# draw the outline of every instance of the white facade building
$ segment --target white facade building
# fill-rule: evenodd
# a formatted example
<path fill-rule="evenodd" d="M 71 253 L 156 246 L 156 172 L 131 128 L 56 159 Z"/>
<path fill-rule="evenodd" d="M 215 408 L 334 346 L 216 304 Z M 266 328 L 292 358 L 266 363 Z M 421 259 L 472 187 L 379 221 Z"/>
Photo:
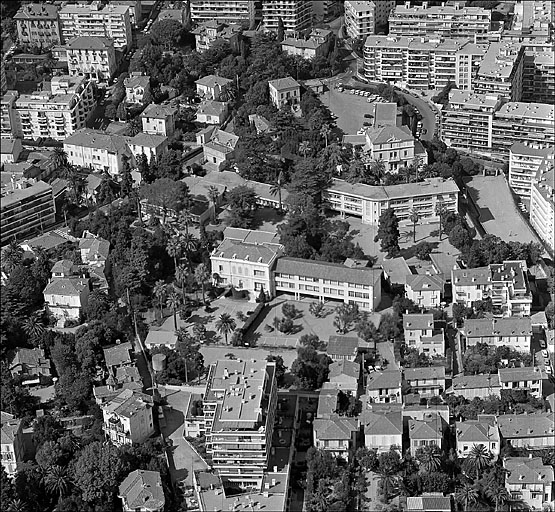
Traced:
<path fill-rule="evenodd" d="M 533 182 L 531 191 L 530 214 L 530 223 L 536 231 L 545 244 L 549 247 L 551 251 L 555 251 L 555 198 L 554 193 L 555 183 L 554 156 L 552 151 L 551 156 L 545 158 L 538 168 L 536 176 Z"/>
<path fill-rule="evenodd" d="M 517 195 L 530 198 L 532 190 L 533 183 L 536 177 L 540 165 L 547 156 L 555 154 L 555 150 L 551 148 L 543 149 L 538 149 L 530 147 L 520 142 L 516 142 L 510 147 L 509 154 L 509 183 L 512 189 Z"/>
<path fill-rule="evenodd" d="M 282 18 L 284 29 L 286 33 L 296 33 L 310 26 L 312 18 L 312 2 L 300 0 L 263 0 L 262 5 L 262 21 L 264 29 L 276 31 L 278 27 L 278 20 Z"/>
<path fill-rule="evenodd" d="M 346 0 L 344 8 L 345 10 L 345 25 L 348 37 L 355 39 L 362 38 L 375 34 L 379 26 L 387 23 L 388 17 L 395 4 L 395 0 L 380 0 L 372 1 Z"/>
<path fill-rule="evenodd" d="M 105 37 L 80 36 L 70 40 L 66 45 L 69 74 L 73 76 L 78 75 L 98 81 L 108 81 L 115 73 L 117 68 L 114 45 L 112 41 Z"/>

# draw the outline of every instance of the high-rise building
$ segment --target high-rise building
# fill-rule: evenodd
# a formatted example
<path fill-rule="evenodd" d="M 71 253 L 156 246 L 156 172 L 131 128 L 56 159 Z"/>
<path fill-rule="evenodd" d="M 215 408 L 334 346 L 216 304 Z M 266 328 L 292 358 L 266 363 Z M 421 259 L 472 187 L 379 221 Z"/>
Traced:
<path fill-rule="evenodd" d="M 47 48 L 60 43 L 60 30 L 58 16 L 58 7 L 54 5 L 41 2 L 22 5 L 14 17 L 17 24 L 18 39 L 20 44 L 25 45 L 35 45 Z"/>
<path fill-rule="evenodd" d="M 554 154 L 554 148 L 540 149 L 532 148 L 520 142 L 516 142 L 510 147 L 509 154 L 509 183 L 512 189 L 517 195 L 530 198 L 532 184 L 536 176 L 537 172 L 539 166 L 547 156 Z"/>
<path fill-rule="evenodd" d="M 360 38 L 364 38 L 370 35 L 376 34 L 379 26 L 387 23 L 388 17 L 395 4 L 395 0 L 370 1 L 350 0 L 346 0 L 344 8 L 345 10 L 345 25 L 348 36 L 355 39 Z"/>
<path fill-rule="evenodd" d="M 545 157 L 539 166 L 531 188 L 530 215 L 530 223 L 540 237 L 553 253 L 555 249 L 555 182 L 554 155 L 553 152 Z"/>
<path fill-rule="evenodd" d="M 261 1 L 235 0 L 191 0 L 190 4 L 192 21 L 200 23 L 207 21 L 215 21 L 223 23 L 245 23 L 252 26 L 261 19 Z"/>
<path fill-rule="evenodd" d="M 517 32 L 523 37 L 545 38 L 546 40 L 551 37 L 555 20 L 555 11 L 552 0 L 517 0 L 514 6 L 513 17 L 511 32 Z"/>
<path fill-rule="evenodd" d="M 459 2 L 455 2 L 453 6 L 428 6 L 428 2 L 423 2 L 421 6 L 411 6 L 410 1 L 398 6 L 389 14 L 389 34 L 393 36 L 439 37 L 450 38 L 471 38 L 477 42 L 488 42 L 491 25 L 491 11 L 480 7 L 461 7 Z"/>
<path fill-rule="evenodd" d="M 277 30 L 280 18 L 282 20 L 285 32 L 290 33 L 297 33 L 311 25 L 312 17 L 312 2 L 299 0 L 263 0 L 262 5 L 262 20 L 264 28 L 268 30 Z"/>
<path fill-rule="evenodd" d="M 528 50 L 528 44 L 524 56 L 522 101 L 541 103 L 551 103 L 555 102 L 555 53 L 552 48 L 539 51 Z"/>

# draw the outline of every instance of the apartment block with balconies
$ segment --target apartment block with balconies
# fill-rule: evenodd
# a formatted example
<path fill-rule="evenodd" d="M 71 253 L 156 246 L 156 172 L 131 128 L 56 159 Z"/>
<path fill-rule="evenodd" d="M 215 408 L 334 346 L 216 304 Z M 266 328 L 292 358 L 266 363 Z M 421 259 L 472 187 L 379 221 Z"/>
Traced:
<path fill-rule="evenodd" d="M 58 17 L 58 8 L 57 6 L 41 2 L 22 5 L 14 17 L 17 25 L 17 32 L 18 40 L 21 45 L 35 45 L 47 48 L 60 43 L 60 29 Z"/>
<path fill-rule="evenodd" d="M 540 149 L 533 148 L 520 142 L 516 142 L 509 148 L 509 184 L 514 192 L 518 195 L 522 197 L 530 198 L 534 181 L 535 181 L 538 170 L 544 159 L 555 154 L 555 149 L 552 148 Z"/>
<path fill-rule="evenodd" d="M 262 5 L 262 22 L 265 29 L 276 31 L 278 27 L 279 19 L 282 20 L 285 32 L 291 34 L 296 34 L 311 25 L 313 11 L 312 8 L 312 2 L 308 1 L 294 0 L 263 0 Z"/>
<path fill-rule="evenodd" d="M 554 191 L 555 185 L 554 154 L 552 151 L 551 154 L 545 158 L 539 166 L 531 189 L 530 216 L 530 223 L 545 244 L 549 247 L 551 251 L 555 251 L 555 196 Z"/>
<path fill-rule="evenodd" d="M 382 25 L 386 23 L 389 15 L 395 4 L 394 0 L 370 1 L 345 0 L 345 23 L 347 35 L 354 39 L 367 37 L 376 33 L 378 26 Z"/>
<path fill-rule="evenodd" d="M 110 80 L 117 70 L 117 66 L 113 41 L 105 37 L 80 36 L 70 40 L 66 45 L 68 66 L 69 73 L 73 76 L 78 75 L 97 81 L 106 81 Z"/>
<path fill-rule="evenodd" d="M 235 0 L 191 0 L 190 4 L 191 14 L 191 19 L 195 22 L 201 23 L 208 21 L 214 21 L 224 23 L 245 23 L 250 24 L 260 20 L 261 16 L 261 1 Z"/>

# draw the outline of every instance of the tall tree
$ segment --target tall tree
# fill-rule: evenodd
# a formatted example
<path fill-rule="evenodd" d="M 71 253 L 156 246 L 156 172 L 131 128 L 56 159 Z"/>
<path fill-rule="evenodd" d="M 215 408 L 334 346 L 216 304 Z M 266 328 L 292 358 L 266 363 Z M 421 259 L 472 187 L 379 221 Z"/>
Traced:
<path fill-rule="evenodd" d="M 161 316 L 163 316 L 163 306 L 165 302 L 167 294 L 167 284 L 162 280 L 157 280 L 153 288 L 153 292 L 159 303 L 160 308 Z"/>
<path fill-rule="evenodd" d="M 421 471 L 428 473 L 434 472 L 439 470 L 441 466 L 442 456 L 443 455 L 440 449 L 435 444 L 430 446 L 425 446 L 421 447 L 416 451 L 415 458 L 418 460 Z"/>
<path fill-rule="evenodd" d="M 320 134 L 324 137 L 325 142 L 325 146 L 327 149 L 328 145 L 328 138 L 331 133 L 331 129 L 329 125 L 330 124 L 324 123 L 321 128 L 320 130 Z"/>
<path fill-rule="evenodd" d="M 191 269 L 191 254 L 195 252 L 198 248 L 198 241 L 190 232 L 189 234 L 185 234 L 180 237 L 181 246 L 186 256 L 189 269 Z"/>
<path fill-rule="evenodd" d="M 455 501 L 459 504 L 463 506 L 463 510 L 465 511 L 469 510 L 469 505 L 474 504 L 477 502 L 479 495 L 478 490 L 469 484 L 465 484 L 458 488 L 455 493 Z"/>
<path fill-rule="evenodd" d="M 205 291 L 205 287 L 206 283 L 210 280 L 210 273 L 207 267 L 204 263 L 200 263 L 195 269 L 194 275 L 197 283 L 200 284 L 202 292 L 203 302 L 206 302 Z"/>
<path fill-rule="evenodd" d="M 416 240 L 416 226 L 420 218 L 420 217 L 417 210 L 413 208 L 413 209 L 410 210 L 410 219 L 413 224 L 413 242 L 417 241 Z"/>
<path fill-rule="evenodd" d="M 220 314 L 220 316 L 215 325 L 218 332 L 224 335 L 226 346 L 228 343 L 228 335 L 235 330 L 236 326 L 235 320 L 227 313 Z"/>
<path fill-rule="evenodd" d="M 177 311 L 181 303 L 179 296 L 173 289 L 168 294 L 166 301 L 167 306 L 172 309 L 174 321 L 174 327 L 177 332 L 178 327 L 177 322 Z"/>
<path fill-rule="evenodd" d="M 188 268 L 184 265 L 179 265 L 175 270 L 175 278 L 177 282 L 181 289 L 183 302 L 185 302 L 185 285 L 189 276 L 189 272 Z"/>
<path fill-rule="evenodd" d="M 3 271 L 9 276 L 13 269 L 21 264 L 23 260 L 23 256 L 24 252 L 20 245 L 14 240 L 11 240 L 9 244 L 1 250 L 1 266 Z"/>
<path fill-rule="evenodd" d="M 280 171 L 275 181 L 271 184 L 270 191 L 271 196 L 278 196 L 279 206 L 279 210 L 282 211 L 282 191 L 284 179 L 283 173 L 284 172 Z"/>
<path fill-rule="evenodd" d="M 45 332 L 45 328 L 39 316 L 35 313 L 27 317 L 22 324 L 22 328 L 35 346 L 41 339 Z"/>
<path fill-rule="evenodd" d="M 301 153 L 302 154 L 304 159 L 306 159 L 307 155 L 307 153 L 311 150 L 310 145 L 308 141 L 302 141 L 299 145 L 299 153 Z"/>
<path fill-rule="evenodd" d="M 389 208 L 380 215 L 378 227 L 378 232 L 375 241 L 380 240 L 381 242 L 381 250 L 386 253 L 387 257 L 390 258 L 398 256 L 400 252 L 399 241 L 399 224 L 393 208 Z"/>
<path fill-rule="evenodd" d="M 475 445 L 471 449 L 465 461 L 465 465 L 471 474 L 473 474 L 476 479 L 479 479 L 483 473 L 485 469 L 491 466 L 493 457 L 490 451 L 482 444 Z"/>
<path fill-rule="evenodd" d="M 284 33 L 285 33 L 284 29 L 284 25 L 283 21 L 281 17 L 278 18 L 277 33 L 277 37 L 276 39 L 278 43 L 281 43 L 284 39 Z"/>
<path fill-rule="evenodd" d="M 72 481 L 67 468 L 55 465 L 49 468 L 44 478 L 44 483 L 46 488 L 50 493 L 58 496 L 59 503 L 62 500 L 63 496 L 68 494 L 72 484 Z"/>
<path fill-rule="evenodd" d="M 181 237 L 177 236 L 173 236 L 173 237 L 169 239 L 166 248 L 168 255 L 174 259 L 174 264 L 176 269 L 178 266 L 178 260 L 181 256 L 183 252 L 183 248 L 182 244 Z"/>
<path fill-rule="evenodd" d="M 443 201 L 438 201 L 436 204 L 435 209 L 435 213 L 439 218 L 440 223 L 439 232 L 439 239 L 441 242 L 442 238 L 442 235 L 444 231 L 444 221 L 448 211 L 447 207 Z"/>
<path fill-rule="evenodd" d="M 215 223 L 216 219 L 216 211 L 217 205 L 220 195 L 219 189 L 217 187 L 213 186 L 209 186 L 207 191 L 208 197 L 213 207 L 212 218 L 212 222 Z"/>

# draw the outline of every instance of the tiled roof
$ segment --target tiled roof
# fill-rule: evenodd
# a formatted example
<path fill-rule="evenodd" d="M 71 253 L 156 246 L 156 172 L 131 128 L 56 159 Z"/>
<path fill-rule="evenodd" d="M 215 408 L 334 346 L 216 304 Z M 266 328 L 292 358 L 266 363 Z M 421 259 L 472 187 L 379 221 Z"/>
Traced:
<path fill-rule="evenodd" d="M 172 331 L 151 330 L 148 333 L 145 342 L 146 346 L 153 345 L 162 345 L 169 346 L 170 348 L 175 346 L 177 342 L 177 335 Z"/>
<path fill-rule="evenodd" d="M 116 414 L 123 417 L 129 418 L 138 411 L 152 406 L 150 396 L 135 392 L 132 390 L 127 389 L 123 391 L 105 407 L 108 412 Z"/>
<path fill-rule="evenodd" d="M 46 358 L 44 350 L 37 348 L 33 349 L 23 348 L 17 348 L 15 351 L 14 356 L 10 364 L 10 370 L 19 365 L 24 365 L 32 369 L 34 368 L 39 369 L 50 369 L 51 365 L 50 359 Z"/>
<path fill-rule="evenodd" d="M 332 363 L 329 367 L 329 377 L 330 379 L 344 375 L 354 378 L 358 380 L 360 375 L 360 364 L 346 360 L 342 360 Z"/>
<path fill-rule="evenodd" d="M 555 436 L 555 421 L 551 412 L 545 413 L 521 414 L 511 414 L 499 415 L 497 419 L 501 435 L 506 439 L 518 438 L 551 437 Z"/>
<path fill-rule="evenodd" d="M 207 87 L 214 88 L 217 84 L 221 87 L 225 86 L 233 82 L 233 80 L 213 75 L 209 75 L 199 79 L 199 80 L 195 81 L 195 84 Z"/>
<path fill-rule="evenodd" d="M 501 368 L 498 370 L 500 381 L 501 383 L 510 382 L 541 380 L 548 379 L 547 374 L 539 367 L 517 367 L 513 368 Z"/>
<path fill-rule="evenodd" d="M 459 391 L 462 391 L 466 389 L 495 388 L 500 388 L 499 374 L 480 374 L 478 375 L 459 375 L 454 377 L 452 383 L 452 389 L 455 394 Z"/>
<path fill-rule="evenodd" d="M 352 434 L 358 430 L 357 422 L 354 418 L 335 417 L 331 418 L 318 418 L 314 420 L 313 425 L 315 436 L 320 440 L 349 440 L 352 438 Z"/>
<path fill-rule="evenodd" d="M 134 88 L 139 87 L 146 88 L 150 83 L 150 76 L 130 76 L 124 80 L 124 84 L 126 88 Z"/>
<path fill-rule="evenodd" d="M 300 84 L 295 80 L 291 77 L 287 77 L 283 78 L 277 79 L 269 81 L 269 85 L 278 91 L 286 89 L 296 88 L 300 88 Z"/>
<path fill-rule="evenodd" d="M 490 281 L 490 274 L 489 267 L 477 267 L 477 268 L 453 270 L 452 275 L 452 282 L 454 285 L 465 286 L 487 285 Z"/>
<path fill-rule="evenodd" d="M 273 246 L 270 244 L 258 244 L 239 242 L 233 239 L 226 239 L 215 249 L 212 255 L 219 258 L 243 260 L 268 264 L 275 258 L 278 253 L 278 246 Z"/>
<path fill-rule="evenodd" d="M 113 43 L 111 39 L 101 36 L 102 37 L 90 36 L 79 36 L 72 39 L 70 39 L 66 46 L 69 49 L 96 50 L 94 51 L 102 50 L 106 50 L 111 47 L 113 47 Z"/>
<path fill-rule="evenodd" d="M 377 145 L 380 144 L 393 143 L 401 141 L 414 141 L 414 138 L 408 129 L 404 127 L 400 128 L 396 126 L 387 125 L 376 128 L 370 128 L 366 130 L 366 136 L 372 143 Z"/>
<path fill-rule="evenodd" d="M 427 413 L 423 420 L 413 419 L 414 418 L 409 419 L 409 435 L 410 439 L 434 439 L 441 436 L 443 432 L 443 420 L 441 416 L 435 413 Z"/>
<path fill-rule="evenodd" d="M 174 107 L 159 105 L 151 103 L 145 109 L 141 114 L 141 118 L 150 118 L 165 119 L 170 116 L 174 115 L 178 110 Z"/>
<path fill-rule="evenodd" d="M 358 348 L 359 343 L 359 339 L 356 337 L 333 335 L 329 337 L 326 352 L 330 355 L 342 355 L 351 356 L 356 355 Z"/>
<path fill-rule="evenodd" d="M 403 328 L 406 330 L 426 330 L 433 329 L 434 323 L 433 314 L 403 314 Z"/>
<path fill-rule="evenodd" d="M 457 422 L 455 424 L 456 436 L 458 442 L 462 442 L 478 444 L 482 444 L 497 441 L 499 441 L 499 432 L 497 426 L 494 425 L 492 420 L 487 419 L 485 420 L 472 420 Z"/>
<path fill-rule="evenodd" d="M 367 390 L 390 389 L 396 389 L 401 388 L 401 373 L 397 370 L 388 370 L 381 372 L 372 372 L 369 376 L 367 382 Z"/>
<path fill-rule="evenodd" d="M 21 425 L 21 420 L 16 418 L 12 415 L 2 412 L 1 423 L 0 442 L 2 445 L 7 444 L 12 444 Z"/>
<path fill-rule="evenodd" d="M 541 457 L 507 457 L 504 462 L 504 467 L 508 472 L 506 475 L 506 484 L 516 484 L 520 485 L 525 484 L 551 484 L 554 480 L 554 471 L 552 466 L 544 465 Z"/>
<path fill-rule="evenodd" d="M 227 104 L 225 102 L 221 102 L 213 100 L 207 100 L 199 105 L 197 112 L 197 116 L 200 114 L 209 115 L 213 115 L 217 116 L 221 115 L 225 112 L 227 108 Z"/>
<path fill-rule="evenodd" d="M 430 275 L 422 274 L 418 274 L 416 275 L 410 275 L 406 276 L 406 284 L 414 291 L 443 291 L 443 282 L 439 277 Z"/>
<path fill-rule="evenodd" d="M 438 367 L 428 367 L 412 368 L 408 368 L 404 370 L 404 376 L 407 381 L 419 380 L 426 379 L 445 379 L 445 369 L 442 365 Z"/>
<path fill-rule="evenodd" d="M 56 262 L 52 268 L 51 271 L 52 274 L 57 273 L 70 274 L 74 273 L 77 269 L 76 265 L 72 261 L 67 259 L 63 259 Z"/>
<path fill-rule="evenodd" d="M 363 412 L 362 420 L 364 427 L 364 431 L 365 435 L 374 435 L 378 436 L 383 435 L 403 435 L 403 420 L 401 411 L 382 414 L 367 410 Z"/>
<path fill-rule="evenodd" d="M 402 257 L 398 257 L 383 261 L 380 266 L 382 267 L 385 275 L 393 284 L 405 284 L 407 275 L 411 275 L 412 273 L 405 259 L 401 256 Z"/>
<path fill-rule="evenodd" d="M 466 319 L 464 322 L 463 332 L 468 337 L 510 336 L 532 336 L 532 330 L 531 319 L 528 317 L 509 317 L 507 318 L 500 318 Z"/>
<path fill-rule="evenodd" d="M 407 497 L 407 512 L 426 512 L 430 511 L 439 512 L 451 512 L 452 509 L 451 504 L 451 498 L 448 496 L 419 496 L 417 497 Z"/>
<path fill-rule="evenodd" d="M 239 240 L 239 241 L 247 243 L 255 243 L 262 244 L 266 243 L 277 244 L 279 243 L 279 237 L 278 233 L 257 230 L 253 230 L 240 228 L 226 227 L 223 232 L 224 238 Z"/>
<path fill-rule="evenodd" d="M 131 358 L 132 346 L 130 342 L 126 342 L 112 347 L 103 349 L 106 365 L 109 370 L 113 366 L 118 366 L 128 364 L 130 364 L 132 360 Z"/>
<path fill-rule="evenodd" d="M 164 144 L 167 139 L 167 137 L 160 135 L 156 135 L 150 134 L 143 132 L 139 132 L 134 136 L 128 139 L 129 144 L 145 147 L 155 148 L 160 146 Z"/>
<path fill-rule="evenodd" d="M 254 123 L 255 127 L 258 132 L 266 132 L 270 130 L 271 126 L 270 127 L 270 122 L 265 118 L 264 117 L 257 114 L 250 114 L 249 117 L 249 122 Z"/>
<path fill-rule="evenodd" d="M 114 134 L 107 134 L 101 131 L 85 128 L 80 130 L 79 130 L 64 140 L 64 145 L 72 145 L 98 149 L 102 149 L 107 151 L 111 151 L 115 153 L 123 153 L 127 147 L 127 139 L 126 137 Z"/>
<path fill-rule="evenodd" d="M 135 470 L 128 475 L 119 487 L 119 496 L 124 499 L 129 510 L 155 511 L 162 510 L 165 504 L 165 498 L 160 473 L 156 471 L 139 470 Z"/>
<path fill-rule="evenodd" d="M 239 137 L 231 133 L 219 129 L 214 131 L 209 142 L 206 145 L 206 146 L 218 148 L 224 148 L 229 151 L 233 151 L 239 139 Z"/>
<path fill-rule="evenodd" d="M 80 295 L 82 291 L 88 288 L 90 279 L 74 277 L 67 278 L 53 278 L 45 288 L 43 292 L 46 295 L 77 296 Z"/>
<path fill-rule="evenodd" d="M 42 2 L 38 3 L 34 3 L 23 5 L 18 11 L 14 17 L 15 20 L 19 19 L 23 20 L 28 19 L 38 20 L 39 21 L 45 19 L 57 19 L 58 11 L 58 6 L 49 4 Z"/>

